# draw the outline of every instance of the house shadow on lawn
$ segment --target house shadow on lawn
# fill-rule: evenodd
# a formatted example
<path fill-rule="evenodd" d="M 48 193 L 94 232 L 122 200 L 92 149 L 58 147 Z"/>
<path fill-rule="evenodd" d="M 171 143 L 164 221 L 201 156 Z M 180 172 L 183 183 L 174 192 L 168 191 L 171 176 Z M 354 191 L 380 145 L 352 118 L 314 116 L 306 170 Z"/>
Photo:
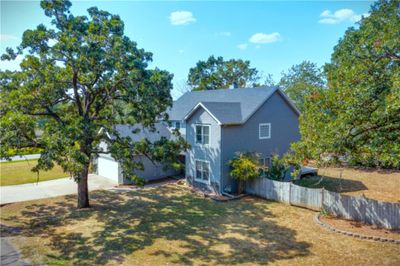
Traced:
<path fill-rule="evenodd" d="M 136 258 L 146 264 L 150 262 L 185 264 L 183 265 L 204 264 L 238 264 L 242 263 L 265 264 L 310 254 L 310 243 L 296 240 L 296 231 L 279 225 L 274 220 L 274 216 L 268 209 L 268 202 L 252 198 L 224 203 L 215 202 L 189 193 L 174 184 L 160 187 L 123 193 L 115 193 L 107 191 L 99 191 L 92 193 L 92 208 L 87 210 L 75 210 L 75 196 L 69 196 L 50 205 L 34 204 L 27 207 L 18 215 L 7 219 L 19 219 L 20 224 L 18 234 L 27 237 L 40 237 L 49 239 L 51 251 L 46 254 L 48 264 L 59 263 L 86 265 L 129 262 L 129 258 L 134 258 L 139 251 L 142 257 Z M 154 244 L 161 248 L 146 249 Z"/>

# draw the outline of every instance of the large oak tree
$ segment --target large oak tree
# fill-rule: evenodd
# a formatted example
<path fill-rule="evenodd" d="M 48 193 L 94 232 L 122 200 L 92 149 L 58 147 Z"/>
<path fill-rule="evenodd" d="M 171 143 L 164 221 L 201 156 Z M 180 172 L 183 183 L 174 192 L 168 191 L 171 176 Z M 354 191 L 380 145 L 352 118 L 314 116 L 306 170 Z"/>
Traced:
<path fill-rule="evenodd" d="M 110 152 L 121 163 L 124 175 L 140 182 L 132 170 L 144 167 L 132 160 L 135 154 L 143 154 L 154 160 L 173 166 L 179 165 L 175 155 L 187 146 L 181 137 L 174 141 L 163 138 L 153 143 L 146 140 L 135 142 L 128 138 L 121 137 L 113 126 L 119 123 L 137 123 L 153 129 L 155 121 L 168 119 L 165 110 L 173 103 L 170 94 L 172 74 L 158 69 L 148 69 L 148 64 L 152 58 L 152 54 L 138 48 L 136 43 L 124 35 L 124 24 L 120 17 L 93 7 L 88 9 L 89 16 L 75 16 L 70 13 L 71 2 L 59 0 L 54 1 L 46 0 L 40 2 L 46 16 L 52 18 L 52 24 L 49 28 L 41 24 L 36 29 L 24 31 L 21 45 L 15 50 L 8 48 L 7 53 L 2 56 L 2 60 L 13 60 L 18 56 L 23 57 L 20 71 L 4 71 L 0 73 L 1 91 L 1 157 L 7 157 L 6 151 L 11 147 L 18 148 L 30 146 L 43 148 L 36 170 L 48 170 L 56 163 L 73 176 L 78 184 L 78 208 L 89 207 L 88 176 L 90 161 L 101 153 Z M 101 150 L 98 145 L 101 140 L 109 144 L 109 151 Z M 35 134 L 35 128 L 41 125 L 42 133 L 39 139 Z"/>
<path fill-rule="evenodd" d="M 226 89 L 232 86 L 237 87 L 256 86 L 260 78 L 258 71 L 250 66 L 250 61 L 237 59 L 224 60 L 222 56 L 217 57 L 211 56 L 205 61 L 200 60 L 195 64 L 197 65 L 189 70 L 188 79 L 187 84 L 194 90 L 207 90 Z"/>
<path fill-rule="evenodd" d="M 282 76 L 280 80 L 279 85 L 293 102 L 300 111 L 304 111 L 304 106 L 305 98 L 309 95 L 318 90 L 324 87 L 325 83 L 323 72 L 321 70 L 316 64 L 309 61 L 304 61 L 299 64 L 294 65 L 286 72 L 282 72 Z"/>
<path fill-rule="evenodd" d="M 389 167 L 400 168 L 400 2 L 396 0 L 391 1 L 381 0 L 373 5 L 369 16 L 363 18 L 359 23 L 359 27 L 350 27 L 334 49 L 331 62 L 324 67 L 327 74 L 328 88 L 323 90 L 318 90 L 311 94 L 305 102 L 305 110 L 300 121 L 302 140 L 294 147 L 307 158 L 320 159 L 322 154 L 329 154 L 335 158 L 346 158 L 349 163 L 367 166 Z"/>

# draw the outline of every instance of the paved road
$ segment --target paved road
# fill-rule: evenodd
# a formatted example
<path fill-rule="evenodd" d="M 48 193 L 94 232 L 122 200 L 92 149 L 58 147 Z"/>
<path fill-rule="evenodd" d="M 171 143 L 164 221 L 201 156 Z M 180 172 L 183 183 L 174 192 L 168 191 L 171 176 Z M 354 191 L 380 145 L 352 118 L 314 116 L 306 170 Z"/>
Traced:
<path fill-rule="evenodd" d="M 53 197 L 64 195 L 73 194 L 77 194 L 77 185 L 73 179 L 67 178 L 58 179 L 27 184 L 10 186 L 1 186 L 0 189 L 1 198 L 0 203 L 3 204 L 31 200 Z M 95 175 L 89 175 L 88 182 L 89 190 L 108 189 L 118 185 L 107 178 Z"/>
<path fill-rule="evenodd" d="M 17 266 L 28 265 L 28 264 L 21 260 L 21 258 L 19 252 L 4 238 L 0 238 L 1 243 L 0 248 L 0 257 L 1 255 L 0 264 L 2 266 Z"/>
<path fill-rule="evenodd" d="M 40 158 L 40 154 L 31 154 L 27 155 L 23 155 L 13 156 L 10 158 L 12 161 L 29 160 L 32 159 L 36 159 Z M 6 162 L 9 160 L 1 159 L 0 162 Z"/>

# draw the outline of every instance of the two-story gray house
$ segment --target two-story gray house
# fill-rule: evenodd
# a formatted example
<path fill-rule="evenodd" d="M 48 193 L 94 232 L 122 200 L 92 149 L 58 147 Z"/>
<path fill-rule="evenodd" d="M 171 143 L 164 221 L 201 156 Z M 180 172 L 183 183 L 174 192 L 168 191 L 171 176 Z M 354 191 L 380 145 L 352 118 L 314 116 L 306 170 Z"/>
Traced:
<path fill-rule="evenodd" d="M 195 186 L 204 187 L 219 193 L 229 188 L 233 181 L 229 174 L 228 162 L 234 157 L 236 152 L 259 152 L 263 164 L 269 164 L 272 153 L 281 155 L 289 150 L 291 143 L 300 140 L 298 123 L 299 111 L 283 92 L 276 87 L 260 87 L 256 88 L 225 89 L 210 91 L 195 91 L 186 93 L 177 100 L 169 112 L 169 116 L 174 126 L 180 128 L 181 132 L 192 147 L 186 154 L 185 163 L 185 174 L 188 181 Z"/>

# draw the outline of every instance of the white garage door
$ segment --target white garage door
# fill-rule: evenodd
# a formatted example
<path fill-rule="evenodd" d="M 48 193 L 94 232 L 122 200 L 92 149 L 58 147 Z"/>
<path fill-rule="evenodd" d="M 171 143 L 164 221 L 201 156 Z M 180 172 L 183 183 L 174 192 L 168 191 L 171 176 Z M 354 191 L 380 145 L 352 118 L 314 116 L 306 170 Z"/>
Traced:
<path fill-rule="evenodd" d="M 108 178 L 112 180 L 117 183 L 118 183 L 118 163 L 109 159 L 100 157 L 98 159 L 98 175 Z"/>

